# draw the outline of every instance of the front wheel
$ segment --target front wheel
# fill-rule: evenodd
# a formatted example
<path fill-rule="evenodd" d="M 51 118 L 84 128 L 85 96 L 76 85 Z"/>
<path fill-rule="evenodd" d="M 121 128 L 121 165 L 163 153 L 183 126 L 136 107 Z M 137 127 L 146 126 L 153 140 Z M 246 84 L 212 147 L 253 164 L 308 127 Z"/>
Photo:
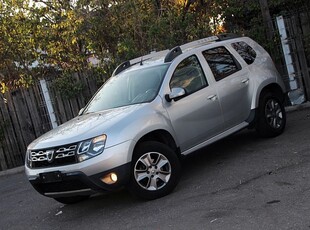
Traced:
<path fill-rule="evenodd" d="M 258 117 L 257 118 L 256 129 L 259 134 L 263 137 L 274 137 L 280 135 L 284 131 L 286 123 L 286 114 L 285 109 L 283 104 L 277 95 L 270 92 L 267 92 L 262 95 L 259 102 L 259 107 L 257 113 Z"/>
<path fill-rule="evenodd" d="M 135 196 L 141 198 L 150 200 L 158 198 L 166 195 L 170 193 L 176 186 L 179 180 L 181 171 L 180 163 L 178 158 L 176 154 L 167 146 L 161 143 L 157 142 L 147 141 L 149 142 L 144 142 L 138 145 L 133 157 L 131 169 L 131 179 L 128 187 L 131 193 Z"/>

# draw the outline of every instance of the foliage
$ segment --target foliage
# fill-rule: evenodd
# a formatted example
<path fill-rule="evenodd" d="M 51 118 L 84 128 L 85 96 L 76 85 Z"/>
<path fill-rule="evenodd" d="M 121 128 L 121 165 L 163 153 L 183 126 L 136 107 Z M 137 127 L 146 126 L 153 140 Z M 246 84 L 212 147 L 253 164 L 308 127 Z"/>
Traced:
<path fill-rule="evenodd" d="M 0 27 L 1 31 L 0 36 L 0 57 L 1 79 L 1 91 L 4 91 L 8 86 L 17 85 L 31 81 L 32 74 L 29 65 L 35 60 L 35 56 L 32 51 L 34 47 L 33 37 L 28 34 L 32 29 L 31 21 L 26 16 L 24 10 L 24 6 L 22 1 L 11 2 L 11 1 L 4 2 L 0 3 Z"/>
<path fill-rule="evenodd" d="M 67 1 L 51 0 L 3 0 L 0 4 L 0 92 L 3 92 L 20 85 L 27 86 L 37 79 L 43 78 L 50 73 L 52 68 L 57 72 L 70 73 L 83 72 L 100 68 L 100 73 L 105 75 L 102 79 L 106 79 L 117 65 L 123 61 L 151 52 L 149 51 L 171 48 L 182 43 L 214 34 L 224 32 L 232 32 L 251 36 L 267 47 L 272 47 L 272 41 L 266 41 L 266 29 L 259 4 L 267 0 L 160 0 L 71 0 Z M 271 16 L 297 9 L 298 6 L 309 6 L 309 0 L 268 0 L 270 12 Z M 73 87 L 67 77 L 61 76 L 57 84 L 63 91 L 64 84 L 69 84 L 68 88 Z M 101 61 L 94 67 L 88 61 L 89 56 L 95 56 Z M 76 85 L 77 91 L 81 89 Z"/>
<path fill-rule="evenodd" d="M 53 81 L 52 85 L 64 98 L 68 98 L 68 99 L 76 97 L 79 94 L 83 91 L 83 84 L 79 81 L 76 78 L 74 74 L 69 72 L 66 72 L 61 75 L 61 76 L 57 78 Z"/>

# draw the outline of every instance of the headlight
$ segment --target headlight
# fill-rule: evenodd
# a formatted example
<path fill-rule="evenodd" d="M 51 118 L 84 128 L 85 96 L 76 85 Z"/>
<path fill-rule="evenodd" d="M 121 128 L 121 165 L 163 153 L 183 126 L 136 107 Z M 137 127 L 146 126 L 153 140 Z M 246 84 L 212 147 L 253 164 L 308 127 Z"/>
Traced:
<path fill-rule="evenodd" d="M 31 151 L 28 149 L 27 148 L 25 159 L 26 165 L 31 168 L 32 168 L 32 163 L 30 153 L 31 155 Z"/>
<path fill-rule="evenodd" d="M 77 153 L 78 155 L 78 161 L 81 162 L 96 156 L 102 153 L 104 150 L 105 145 L 107 137 L 106 135 L 102 135 L 97 137 L 80 142 Z"/>

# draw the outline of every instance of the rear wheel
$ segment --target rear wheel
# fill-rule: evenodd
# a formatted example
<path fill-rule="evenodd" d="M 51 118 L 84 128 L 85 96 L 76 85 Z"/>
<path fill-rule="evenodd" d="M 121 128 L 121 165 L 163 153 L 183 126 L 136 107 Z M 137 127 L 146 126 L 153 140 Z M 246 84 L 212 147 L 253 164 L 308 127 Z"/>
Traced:
<path fill-rule="evenodd" d="M 72 204 L 80 202 L 89 198 L 89 196 L 74 196 L 72 197 L 65 197 L 53 198 L 57 201 L 64 204 Z"/>
<path fill-rule="evenodd" d="M 166 195 L 170 193 L 176 186 L 179 180 L 181 171 L 180 163 L 178 158 L 176 154 L 167 146 L 161 143 L 149 141 L 139 144 L 136 150 L 133 157 L 131 171 L 131 178 L 130 183 L 128 188 L 133 195 L 145 199 L 155 199 Z"/>
<path fill-rule="evenodd" d="M 284 106 L 278 95 L 270 92 L 265 92 L 267 93 L 263 93 L 260 99 L 259 103 L 259 107 L 257 113 L 257 118 L 256 129 L 259 134 L 263 137 L 274 137 L 280 135 L 284 131 L 286 123 L 286 114 Z"/>

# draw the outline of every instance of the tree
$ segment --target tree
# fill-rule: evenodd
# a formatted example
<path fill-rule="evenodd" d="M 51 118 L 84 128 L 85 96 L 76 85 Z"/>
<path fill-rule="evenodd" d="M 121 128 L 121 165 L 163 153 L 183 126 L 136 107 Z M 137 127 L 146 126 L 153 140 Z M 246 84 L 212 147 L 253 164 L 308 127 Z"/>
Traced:
<path fill-rule="evenodd" d="M 49 0 L 17 0 L 13 1 L 3 0 L 0 4 L 0 64 L 1 82 L 0 86 L 2 91 L 21 85 L 26 85 L 49 74 L 58 74 L 66 76 L 73 72 L 84 72 L 93 68 L 87 61 L 90 55 L 97 57 L 100 61 L 99 68 L 101 74 L 110 75 L 116 65 L 124 61 L 147 53 L 154 50 L 160 50 L 170 48 L 183 43 L 225 31 L 249 35 L 268 47 L 272 40 L 272 30 L 271 18 L 278 13 L 295 8 L 301 4 L 310 4 L 305 0 L 297 0 L 293 1 L 285 0 L 242 0 L 238 1 L 232 0 L 98 0 L 73 0 L 69 1 Z M 267 33 L 270 43 L 266 42 L 265 30 Z"/>
<path fill-rule="evenodd" d="M 0 27 L 1 31 L 0 40 L 0 54 L 1 90 L 3 92 L 9 88 L 13 88 L 22 85 L 28 85 L 34 80 L 42 77 L 52 68 L 64 70 L 71 69 L 75 70 L 82 68 L 85 63 L 85 53 L 79 42 L 84 38 L 79 35 L 79 26 L 82 20 L 71 7 L 70 5 L 54 1 L 38 1 L 34 2 L 30 1 L 3 1 L 0 5 Z"/>
<path fill-rule="evenodd" d="M 264 23 L 266 27 L 266 34 L 267 38 L 269 41 L 272 40 L 274 28 L 272 21 L 272 19 L 270 13 L 268 2 L 267 0 L 259 0 L 259 2 L 261 10 Z"/>
<path fill-rule="evenodd" d="M 36 55 L 34 51 L 35 47 L 33 36 L 30 35 L 29 31 L 31 31 L 33 27 L 32 23 L 26 16 L 25 6 L 23 1 L 5 1 L 0 4 L 0 28 L 1 32 L 0 37 L 0 51 L 1 85 L 1 91 L 7 90 L 5 89 L 16 84 L 26 83 L 29 81 L 28 76 L 32 76 L 33 74 L 30 68 L 32 62 L 36 60 Z"/>

